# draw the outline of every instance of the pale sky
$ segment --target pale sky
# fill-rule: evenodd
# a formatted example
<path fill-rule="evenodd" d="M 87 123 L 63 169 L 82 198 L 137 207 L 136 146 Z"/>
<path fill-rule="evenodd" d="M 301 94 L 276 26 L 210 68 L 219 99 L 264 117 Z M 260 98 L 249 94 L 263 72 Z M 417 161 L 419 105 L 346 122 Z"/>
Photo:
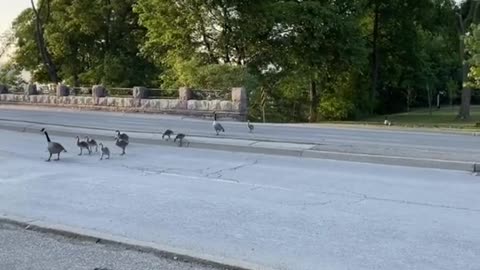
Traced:
<path fill-rule="evenodd" d="M 20 12 L 29 7 L 30 7 L 30 0 L 0 0 L 0 33 L 1 33 L 7 29 L 8 29 L 12 22 L 20 13 Z"/>

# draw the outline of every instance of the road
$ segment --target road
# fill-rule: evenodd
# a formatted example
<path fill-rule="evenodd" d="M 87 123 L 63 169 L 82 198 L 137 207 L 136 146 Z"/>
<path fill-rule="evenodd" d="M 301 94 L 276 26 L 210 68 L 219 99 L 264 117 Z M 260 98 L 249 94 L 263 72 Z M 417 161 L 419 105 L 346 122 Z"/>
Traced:
<path fill-rule="evenodd" d="M 344 128 L 282 125 L 256 123 L 255 134 L 249 134 L 245 123 L 237 122 L 221 121 L 226 130 L 226 134 L 222 134 L 221 138 L 251 139 L 284 142 L 311 143 L 339 148 L 347 148 L 353 146 L 368 148 L 383 147 L 384 149 L 394 147 L 408 150 L 412 149 L 448 153 L 478 154 L 480 146 L 480 141 L 478 137 L 463 135 L 420 132 L 411 132 L 383 129 Z M 114 130 L 146 132 L 162 132 L 167 128 L 190 135 L 199 136 L 215 136 L 210 120 L 184 118 L 176 116 L 115 113 L 103 112 L 76 111 L 61 109 L 34 109 L 30 107 L 0 106 L 0 120 L 19 121 L 28 121 L 39 123 Z"/>
<path fill-rule="evenodd" d="M 18 227 L 0 223 L 0 269 L 11 270 L 48 270 L 57 269 L 80 270 L 92 270 L 96 269 L 101 270 L 165 270 L 216 270 L 213 268 L 161 258 L 153 255 L 112 246 L 62 237 L 56 235 L 24 230 Z"/>
<path fill-rule="evenodd" d="M 480 264 L 480 182 L 476 176 L 462 172 L 354 163 L 335 161 L 235 153 L 217 151 L 132 144 L 123 158 L 118 155 L 119 150 L 108 144 L 114 152 L 113 160 L 99 162 L 99 156 L 77 156 L 72 138 L 55 137 L 51 138 L 62 143 L 70 150 L 60 162 L 46 163 L 45 138 L 40 135 L 0 131 L 0 213 L 112 234 L 215 257 L 251 263 L 275 269 L 291 270 L 344 269 L 399 269 L 449 269 L 476 270 Z"/>

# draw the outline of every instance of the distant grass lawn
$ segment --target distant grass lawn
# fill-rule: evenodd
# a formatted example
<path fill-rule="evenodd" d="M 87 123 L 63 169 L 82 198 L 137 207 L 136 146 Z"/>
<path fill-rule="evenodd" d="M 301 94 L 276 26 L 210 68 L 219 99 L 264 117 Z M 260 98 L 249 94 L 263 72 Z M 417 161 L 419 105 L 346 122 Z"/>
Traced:
<path fill-rule="evenodd" d="M 439 110 L 433 108 L 431 116 L 428 109 L 415 109 L 408 113 L 401 113 L 388 115 L 388 119 L 392 122 L 394 126 L 436 128 L 450 128 L 472 130 L 480 130 L 480 128 L 475 125 L 480 122 L 480 106 L 471 106 L 471 119 L 468 121 L 455 120 L 459 109 L 458 105 L 453 108 L 448 106 L 444 106 Z M 378 116 L 357 121 L 357 123 L 360 123 L 372 125 L 383 125 L 383 123 L 385 116 Z"/>

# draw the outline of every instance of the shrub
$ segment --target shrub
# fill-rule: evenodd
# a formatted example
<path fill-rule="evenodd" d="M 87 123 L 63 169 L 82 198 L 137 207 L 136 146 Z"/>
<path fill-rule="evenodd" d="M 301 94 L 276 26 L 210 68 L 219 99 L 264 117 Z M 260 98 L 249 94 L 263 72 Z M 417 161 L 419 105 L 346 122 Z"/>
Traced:
<path fill-rule="evenodd" d="M 322 97 L 319 107 L 319 112 L 322 119 L 327 120 L 345 120 L 349 118 L 354 111 L 355 107 L 353 103 L 350 100 L 330 94 Z"/>

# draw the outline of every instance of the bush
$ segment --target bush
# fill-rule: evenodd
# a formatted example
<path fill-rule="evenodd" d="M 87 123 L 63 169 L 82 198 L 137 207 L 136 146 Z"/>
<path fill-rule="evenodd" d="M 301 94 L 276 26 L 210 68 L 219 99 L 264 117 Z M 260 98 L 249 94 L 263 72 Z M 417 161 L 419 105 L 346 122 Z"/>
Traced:
<path fill-rule="evenodd" d="M 168 71 L 161 77 L 164 83 L 162 86 L 165 88 L 172 88 L 176 89 L 180 87 L 185 86 L 196 89 L 221 90 L 230 91 L 232 87 L 244 87 L 250 90 L 257 87 L 257 81 L 255 77 L 247 71 L 247 67 L 228 64 L 204 64 L 198 59 L 195 57 L 189 60 L 175 62 L 169 73 Z"/>
<path fill-rule="evenodd" d="M 355 107 L 351 101 L 344 98 L 333 95 L 327 95 L 322 98 L 319 107 L 319 112 L 322 119 L 327 120 L 345 120 L 349 118 L 354 111 Z"/>

